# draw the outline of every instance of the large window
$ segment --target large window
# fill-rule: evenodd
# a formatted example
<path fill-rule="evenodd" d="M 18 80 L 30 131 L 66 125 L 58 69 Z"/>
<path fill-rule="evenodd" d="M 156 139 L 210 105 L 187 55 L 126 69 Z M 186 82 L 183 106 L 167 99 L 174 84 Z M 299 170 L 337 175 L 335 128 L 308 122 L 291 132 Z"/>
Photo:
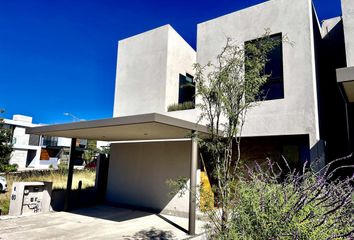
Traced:
<path fill-rule="evenodd" d="M 266 75 L 270 75 L 266 83 L 260 88 L 260 92 L 259 99 L 270 100 L 279 99 L 284 98 L 284 90 L 283 73 L 282 42 L 281 44 L 282 35 L 281 33 L 270 36 L 271 39 L 279 43 L 269 52 L 267 57 L 268 61 L 265 65 L 264 74 Z M 257 39 L 249 42 L 257 44 L 257 40 L 258 41 L 262 39 Z M 246 73 L 247 75 L 247 68 Z"/>
<path fill-rule="evenodd" d="M 179 76 L 179 98 L 178 103 L 181 104 L 189 102 L 194 104 L 195 102 L 195 84 L 193 80 L 193 76 L 192 76 L 187 73 L 186 76 L 185 76 L 181 74 Z"/>

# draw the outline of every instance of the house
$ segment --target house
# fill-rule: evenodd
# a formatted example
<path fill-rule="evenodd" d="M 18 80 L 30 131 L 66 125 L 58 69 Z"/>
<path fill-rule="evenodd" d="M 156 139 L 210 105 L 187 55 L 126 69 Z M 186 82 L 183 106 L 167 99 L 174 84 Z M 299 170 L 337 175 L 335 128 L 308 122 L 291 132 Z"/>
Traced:
<path fill-rule="evenodd" d="M 27 127 L 33 127 L 38 125 L 32 123 L 32 117 L 21 115 L 13 115 L 13 119 L 4 119 L 4 123 L 3 127 L 7 128 L 11 130 L 12 136 L 13 151 L 11 155 L 10 164 L 17 164 L 19 170 L 24 169 L 30 167 L 31 163 L 38 162 L 40 155 L 41 151 L 41 147 L 39 146 L 40 136 L 25 133 Z"/>
<path fill-rule="evenodd" d="M 270 0 L 258 5 L 198 24 L 196 52 L 169 24 L 132 37 L 119 41 L 114 108 L 113 118 L 107 119 L 41 127 L 29 129 L 28 133 L 63 137 L 84 138 L 108 141 L 121 141 L 112 144 L 107 175 L 107 185 L 105 200 L 110 203 L 128 206 L 136 206 L 179 215 L 189 214 L 190 224 L 190 232 L 193 233 L 193 222 L 195 218 L 196 203 L 192 195 L 187 195 L 182 198 L 167 196 L 170 190 L 166 185 L 167 179 L 183 176 L 189 178 L 192 191 L 196 191 L 195 187 L 200 181 L 202 165 L 198 158 L 195 139 L 189 137 L 195 130 L 207 135 L 206 127 L 202 123 L 197 124 L 200 112 L 192 106 L 199 100 L 194 98 L 193 80 L 193 64 L 197 62 L 203 65 L 214 60 L 225 44 L 227 36 L 241 44 L 257 39 L 265 33 L 265 29 L 270 29 L 272 38 L 280 38 L 287 36 L 294 45 L 283 43 L 273 50 L 268 67 L 273 74 L 263 88 L 267 94 L 267 98 L 249 111 L 242 135 L 244 158 L 263 161 L 267 157 L 277 161 L 283 154 L 292 165 L 302 164 L 306 161 L 310 161 L 319 169 L 327 162 L 335 158 L 352 152 L 351 127 L 347 112 L 352 112 L 350 103 L 343 101 L 352 99 L 352 76 L 348 79 L 339 79 L 343 86 L 337 84 L 336 69 L 345 67 L 345 77 L 354 72 L 350 64 L 354 62 L 354 51 L 353 10 L 349 0 L 342 0 L 343 16 L 319 22 L 311 0 Z M 168 111 L 170 105 L 193 102 L 191 109 L 176 111 Z M 189 82 L 190 89 L 183 87 Z"/>
<path fill-rule="evenodd" d="M 348 145 L 345 104 L 336 80 L 336 68 L 346 67 L 346 61 L 350 64 L 353 54 L 353 9 L 348 0 L 343 0 L 343 16 L 325 20 L 320 24 L 311 1 L 303 0 L 292 2 L 285 0 L 273 0 L 198 24 L 197 37 L 197 51 L 193 50 L 172 27 L 168 25 L 119 41 L 114 113 L 114 117 L 155 112 L 194 122 L 199 118 L 198 109 L 168 112 L 168 107 L 172 104 L 185 102 L 185 90 L 182 86 L 186 78 L 193 75 L 192 63 L 197 62 L 203 65 L 216 59 L 226 41 L 226 37 L 232 38 L 236 43 L 241 44 L 257 39 L 269 29 L 272 38 L 281 38 L 286 36 L 292 44 L 284 43 L 272 51 L 269 66 L 272 75 L 263 88 L 267 95 L 265 100 L 249 111 L 242 134 L 244 158 L 259 160 L 269 157 L 278 160 L 282 155 L 295 164 L 300 158 L 300 162 L 315 160 L 319 163 L 318 167 L 329 161 L 349 153 L 353 150 Z"/>
<path fill-rule="evenodd" d="M 56 168 L 60 161 L 67 164 L 70 150 L 71 139 L 69 138 L 48 136 L 40 136 L 32 134 L 26 134 L 26 129 L 42 125 L 32 123 L 32 117 L 23 115 L 15 114 L 12 119 L 4 119 L 3 127 L 10 129 L 12 136 L 12 145 L 13 151 L 9 163 L 18 165 L 18 170 L 32 170 L 43 169 Z M 87 144 L 87 140 L 81 139 L 77 140 L 78 154 L 77 158 L 80 158 Z"/>

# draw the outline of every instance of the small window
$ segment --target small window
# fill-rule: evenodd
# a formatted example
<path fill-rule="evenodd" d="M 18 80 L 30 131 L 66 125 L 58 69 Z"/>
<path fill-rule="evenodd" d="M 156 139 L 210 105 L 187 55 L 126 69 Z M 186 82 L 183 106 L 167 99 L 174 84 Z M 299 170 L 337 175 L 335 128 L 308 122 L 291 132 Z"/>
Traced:
<path fill-rule="evenodd" d="M 283 53 L 281 41 L 282 37 L 282 33 L 270 36 L 271 40 L 277 41 L 281 42 L 275 46 L 268 54 L 267 57 L 268 61 L 265 65 L 264 72 L 265 75 L 270 75 L 267 81 L 260 89 L 260 94 L 258 98 L 259 99 L 269 100 L 280 99 L 284 98 L 284 94 L 283 71 L 283 60 L 282 55 Z M 250 42 L 256 42 L 261 39 L 251 40 Z M 246 73 L 247 75 L 247 68 Z"/>
<path fill-rule="evenodd" d="M 193 103 L 194 106 L 195 100 L 195 84 L 193 80 L 193 76 L 187 73 L 186 76 L 185 76 L 181 74 L 179 76 L 179 98 L 178 103 L 181 104 L 189 102 Z"/>

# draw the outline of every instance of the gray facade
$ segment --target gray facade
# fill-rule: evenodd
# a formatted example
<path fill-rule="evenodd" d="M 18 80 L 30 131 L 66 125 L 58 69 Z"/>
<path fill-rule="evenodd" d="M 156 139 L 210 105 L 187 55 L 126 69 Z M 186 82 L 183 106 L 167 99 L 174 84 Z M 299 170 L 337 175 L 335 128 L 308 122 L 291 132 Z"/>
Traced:
<path fill-rule="evenodd" d="M 118 57 L 114 107 L 114 117 L 148 113 L 162 113 L 166 112 L 169 105 L 178 102 L 178 82 L 179 74 L 193 73 L 193 64 L 196 60 L 196 53 L 170 25 L 166 25 L 156 29 L 119 41 L 118 50 Z"/>
<path fill-rule="evenodd" d="M 156 112 L 193 122 L 198 121 L 200 113 L 198 109 L 192 109 L 168 112 L 168 106 L 178 102 L 178 74 L 193 74 L 193 63 L 204 65 L 210 61 L 214 61 L 229 37 L 242 46 L 245 42 L 260 38 L 268 28 L 271 34 L 286 36 L 292 44 L 284 42 L 281 47 L 282 75 L 282 97 L 263 101 L 258 104 L 248 112 L 242 136 L 246 138 L 245 158 L 261 160 L 262 158 L 271 157 L 277 160 L 285 156 L 298 164 L 307 161 L 317 162 L 318 168 L 330 161 L 348 154 L 354 149 L 351 139 L 354 134 L 354 127 L 350 126 L 351 115 L 354 116 L 354 109 L 343 95 L 343 89 L 337 84 L 336 69 L 354 66 L 354 5 L 351 0 L 342 0 L 343 16 L 325 20 L 320 23 L 311 0 L 272 0 L 198 24 L 197 33 L 197 47 L 196 52 L 168 25 L 119 41 L 114 116 L 123 116 Z M 112 145 L 113 153 L 118 146 Z M 354 84 L 352 88 L 354 97 Z M 254 146 L 259 146 L 256 150 Z"/>
<path fill-rule="evenodd" d="M 243 44 L 248 41 L 256 39 L 265 33 L 265 29 L 269 29 L 271 34 L 281 34 L 288 37 L 294 46 L 288 43 L 283 43 L 283 54 L 282 58 L 283 64 L 284 98 L 280 99 L 263 101 L 248 112 L 242 135 L 246 137 L 267 136 L 309 135 L 309 147 L 317 149 L 312 152 L 312 160 L 323 155 L 317 151 L 318 146 L 322 145 L 320 137 L 318 113 L 317 85 L 318 77 L 316 71 L 314 35 L 313 20 L 311 0 L 305 0 L 294 1 L 288 0 L 273 0 L 246 9 L 223 16 L 198 25 L 197 46 L 197 61 L 203 65 L 217 56 L 226 42 L 226 37 L 230 37 L 238 44 Z"/>
<path fill-rule="evenodd" d="M 189 170 L 191 151 L 191 141 L 165 141 L 163 142 L 118 143 L 111 145 L 110 166 L 109 165 L 107 192 L 106 198 L 108 202 L 132 206 L 138 206 L 153 210 L 185 216 L 188 212 L 188 203 L 189 193 L 187 192 L 181 197 L 178 195 L 170 195 L 173 190 L 167 183 L 168 179 L 176 179 L 180 177 L 189 177 Z"/>
<path fill-rule="evenodd" d="M 346 55 L 347 67 L 349 67 L 354 66 L 354 40 L 353 42 L 354 34 L 354 4 L 352 0 L 342 0 L 342 14 L 344 29 L 345 43 Z"/>
<path fill-rule="evenodd" d="M 228 36 L 242 46 L 245 42 L 254 40 L 265 34 L 265 29 L 270 29 L 272 36 L 287 36 L 294 45 L 282 43 L 280 53 L 281 76 L 277 80 L 281 94 L 277 97 L 260 102 L 248 112 L 243 133 L 242 160 L 263 162 L 267 158 L 277 161 L 284 155 L 292 165 L 302 167 L 305 161 L 314 161 L 319 168 L 326 162 L 345 155 L 353 151 L 354 127 L 350 125 L 354 115 L 354 109 L 348 97 L 348 92 L 354 94 L 354 80 L 351 76 L 352 68 L 348 68 L 351 60 L 352 9 L 351 0 L 343 0 L 343 17 L 329 19 L 319 23 L 311 0 L 271 0 L 264 3 L 199 24 L 197 34 L 197 51 L 195 51 L 168 25 L 119 41 L 114 110 L 114 118 L 40 127 L 28 130 L 29 133 L 44 134 L 50 136 L 93 139 L 105 141 L 121 141 L 112 145 L 109 163 L 106 200 L 115 204 L 138 206 L 159 211 L 184 214 L 189 211 L 189 230 L 192 235 L 196 203 L 192 193 L 188 204 L 186 195 L 182 199 L 177 196 L 169 196 L 170 188 L 166 185 L 167 180 L 183 176 L 189 178 L 191 187 L 194 191 L 205 165 L 199 159 L 196 139 L 189 139 L 192 132 L 208 133 L 202 122 L 195 124 L 200 114 L 196 108 L 168 112 L 170 104 L 181 103 L 181 83 L 190 82 L 193 77 L 193 63 L 204 65 L 210 61 L 214 61 L 224 45 Z M 199 98 L 192 99 L 198 104 Z M 338 75 L 335 71 L 344 72 Z M 348 78 L 344 81 L 341 76 Z"/>

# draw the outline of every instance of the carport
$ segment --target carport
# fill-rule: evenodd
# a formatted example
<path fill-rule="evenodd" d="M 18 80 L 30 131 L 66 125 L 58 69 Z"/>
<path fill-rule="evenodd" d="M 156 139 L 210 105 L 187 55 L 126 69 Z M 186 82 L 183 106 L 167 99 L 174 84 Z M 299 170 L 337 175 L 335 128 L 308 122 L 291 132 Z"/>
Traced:
<path fill-rule="evenodd" d="M 68 180 L 67 185 L 66 209 L 70 211 L 69 197 L 70 197 L 74 164 L 73 159 L 75 149 L 76 139 L 86 139 L 108 141 L 133 141 L 156 140 L 164 140 L 179 139 L 190 140 L 191 144 L 189 170 L 190 185 L 189 204 L 188 216 L 189 218 L 188 231 L 190 235 L 195 235 L 196 211 L 196 191 L 198 148 L 197 141 L 194 136 L 196 132 L 207 134 L 208 132 L 206 127 L 201 125 L 160 114 L 154 113 L 146 114 L 113 118 L 99 120 L 75 122 L 66 124 L 50 125 L 26 129 L 27 134 L 31 134 L 72 138 Z"/>

